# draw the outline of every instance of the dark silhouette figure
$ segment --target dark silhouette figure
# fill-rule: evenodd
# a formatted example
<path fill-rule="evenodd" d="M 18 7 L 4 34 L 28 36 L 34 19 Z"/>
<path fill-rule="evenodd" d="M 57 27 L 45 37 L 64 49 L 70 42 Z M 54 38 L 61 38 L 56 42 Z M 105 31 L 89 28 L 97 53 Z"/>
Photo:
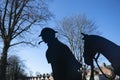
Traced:
<path fill-rule="evenodd" d="M 48 49 L 46 53 L 46 57 L 49 64 L 50 63 L 52 68 L 53 74 L 53 76 L 54 80 L 82 80 L 82 78 L 81 74 L 78 70 L 80 69 L 81 65 L 76 59 L 68 47 L 59 41 L 55 36 L 56 31 L 52 30 L 54 29 L 48 28 L 44 28 L 41 32 L 40 36 L 41 36 L 44 42 L 47 43 L 48 47 Z"/>
<path fill-rule="evenodd" d="M 82 33 L 84 37 L 83 36 L 84 44 L 84 55 L 83 53 L 85 63 L 89 65 L 91 65 L 93 61 L 93 60 L 95 57 L 96 53 L 100 54 L 100 53 L 108 59 L 114 69 L 115 74 L 119 75 L 120 77 L 120 46 L 119 46 L 112 42 L 100 36 L 94 35 L 89 35 Z"/>

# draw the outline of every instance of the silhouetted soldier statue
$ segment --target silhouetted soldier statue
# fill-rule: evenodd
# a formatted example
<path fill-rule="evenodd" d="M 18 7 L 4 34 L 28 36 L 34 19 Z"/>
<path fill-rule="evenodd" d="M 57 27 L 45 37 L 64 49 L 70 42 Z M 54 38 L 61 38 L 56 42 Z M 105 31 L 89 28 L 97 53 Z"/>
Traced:
<path fill-rule="evenodd" d="M 41 36 L 44 42 L 47 43 L 48 47 L 48 50 L 46 52 L 46 56 L 48 63 L 50 63 L 52 68 L 53 74 L 53 76 L 54 80 L 82 80 L 82 78 L 81 74 L 78 70 L 80 69 L 81 65 L 76 59 L 68 47 L 62 43 L 55 37 L 55 33 L 57 33 L 57 32 L 50 28 L 44 28 L 41 32 L 40 36 Z"/>

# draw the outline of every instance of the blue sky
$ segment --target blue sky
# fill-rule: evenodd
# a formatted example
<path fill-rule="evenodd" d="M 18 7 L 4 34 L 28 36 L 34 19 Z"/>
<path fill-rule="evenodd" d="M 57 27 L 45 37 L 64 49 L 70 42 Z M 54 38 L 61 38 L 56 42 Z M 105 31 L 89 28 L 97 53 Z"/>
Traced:
<path fill-rule="evenodd" d="M 54 27 L 55 25 L 54 21 L 57 20 L 61 20 L 63 17 L 68 16 L 80 14 L 87 14 L 85 15 L 89 18 L 87 19 L 93 20 L 98 27 L 98 32 L 99 30 L 102 34 L 100 35 L 110 40 L 119 45 L 120 45 L 120 12 L 120 0 L 55 0 L 52 2 L 50 2 L 49 9 L 54 13 L 55 17 L 56 18 L 50 21 L 49 21 L 47 25 L 50 26 Z M 42 43 L 42 44 L 37 47 L 39 48 L 23 48 L 22 51 L 20 51 L 17 53 L 24 61 L 28 69 L 27 70 L 28 74 L 31 70 L 32 71 L 34 75 L 36 72 L 45 73 L 49 73 L 51 72 L 51 68 L 50 64 L 48 64 L 46 60 L 45 53 L 47 48 L 46 44 Z M 38 35 L 40 34 L 35 34 Z"/>

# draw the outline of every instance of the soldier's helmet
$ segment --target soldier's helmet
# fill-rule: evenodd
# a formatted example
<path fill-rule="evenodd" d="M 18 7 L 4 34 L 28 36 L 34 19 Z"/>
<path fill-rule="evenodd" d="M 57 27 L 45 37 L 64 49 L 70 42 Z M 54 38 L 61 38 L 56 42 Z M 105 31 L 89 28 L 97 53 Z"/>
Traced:
<path fill-rule="evenodd" d="M 53 36 L 56 35 L 54 34 L 58 32 L 50 28 L 43 28 L 40 35 L 39 34 L 39 38 L 40 36 L 44 37 L 45 36 L 50 36 L 48 37 Z"/>

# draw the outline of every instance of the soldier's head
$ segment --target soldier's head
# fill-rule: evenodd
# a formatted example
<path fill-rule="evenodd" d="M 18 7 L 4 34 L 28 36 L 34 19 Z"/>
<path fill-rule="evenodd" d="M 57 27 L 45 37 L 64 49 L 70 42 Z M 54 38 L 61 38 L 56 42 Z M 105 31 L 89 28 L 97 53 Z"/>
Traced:
<path fill-rule="evenodd" d="M 40 35 L 38 36 L 41 36 L 44 42 L 47 43 L 48 43 L 55 39 L 55 33 L 58 33 L 56 31 L 50 28 L 43 28 Z"/>

